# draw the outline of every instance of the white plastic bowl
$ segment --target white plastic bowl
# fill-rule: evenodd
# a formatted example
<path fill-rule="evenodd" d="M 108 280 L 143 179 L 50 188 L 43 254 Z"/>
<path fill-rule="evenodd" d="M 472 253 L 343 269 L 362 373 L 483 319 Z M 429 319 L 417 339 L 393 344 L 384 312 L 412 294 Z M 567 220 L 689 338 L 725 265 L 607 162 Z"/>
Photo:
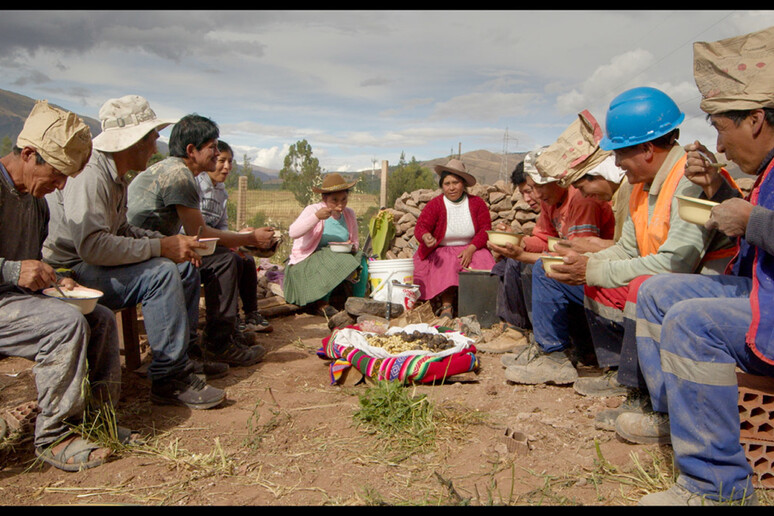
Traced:
<path fill-rule="evenodd" d="M 713 201 L 677 195 L 678 203 L 678 212 L 680 217 L 684 220 L 702 226 L 709 220 L 711 209 L 719 203 Z"/>
<path fill-rule="evenodd" d="M 520 233 L 514 233 L 502 231 L 489 230 L 487 231 L 489 243 L 490 242 L 495 245 L 503 247 L 508 243 L 510 243 L 515 246 L 519 246 L 524 235 Z"/>
<path fill-rule="evenodd" d="M 542 264 L 545 272 L 548 273 L 551 271 L 551 266 L 555 264 L 559 264 L 563 263 L 563 257 L 559 256 L 543 255 L 539 258 L 542 260 Z"/>
<path fill-rule="evenodd" d="M 353 245 L 352 243 L 344 242 L 331 242 L 328 244 L 332 252 L 347 253 L 351 252 Z"/>
<path fill-rule="evenodd" d="M 63 298 L 57 290 L 58 289 L 52 287 L 43 290 L 43 294 L 49 297 L 58 298 L 79 309 L 84 315 L 91 313 L 94 309 L 98 301 L 103 295 L 101 291 L 84 287 L 77 287 L 71 291 L 62 289 L 67 297 Z"/>
<path fill-rule="evenodd" d="M 199 242 L 207 244 L 207 248 L 205 249 L 198 248 L 194 249 L 200 256 L 208 256 L 214 253 L 219 238 L 215 237 L 211 238 L 200 238 Z"/>

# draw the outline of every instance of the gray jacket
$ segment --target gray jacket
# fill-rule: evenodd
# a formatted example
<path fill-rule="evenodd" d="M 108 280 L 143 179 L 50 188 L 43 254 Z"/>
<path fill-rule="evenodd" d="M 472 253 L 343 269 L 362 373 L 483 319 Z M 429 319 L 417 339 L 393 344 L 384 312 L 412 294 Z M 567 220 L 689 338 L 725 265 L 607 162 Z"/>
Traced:
<path fill-rule="evenodd" d="M 138 263 L 160 255 L 160 240 L 164 235 L 158 232 L 131 226 L 127 221 L 127 178 L 119 178 L 112 155 L 95 150 L 82 173 L 73 178 L 69 178 L 63 190 L 46 195 L 50 213 L 48 236 L 43 245 L 43 260 L 54 266 L 70 268 L 82 261 L 91 265 L 112 266 Z"/>

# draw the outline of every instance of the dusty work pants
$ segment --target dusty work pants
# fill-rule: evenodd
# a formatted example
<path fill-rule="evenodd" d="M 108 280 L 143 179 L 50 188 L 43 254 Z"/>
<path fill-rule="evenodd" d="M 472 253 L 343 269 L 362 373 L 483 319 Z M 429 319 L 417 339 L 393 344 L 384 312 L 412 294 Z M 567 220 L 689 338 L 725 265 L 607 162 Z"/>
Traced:
<path fill-rule="evenodd" d="M 213 350 L 221 349 L 227 345 L 230 337 L 234 332 L 238 307 L 239 293 L 238 281 L 240 269 L 238 262 L 240 258 L 228 248 L 218 246 L 213 254 L 202 258 L 202 265 L 200 270 L 204 293 L 206 312 L 206 323 L 205 332 L 208 346 L 214 346 Z"/>
<path fill-rule="evenodd" d="M 740 428 L 736 367 L 755 375 L 774 376 L 774 366 L 765 363 L 755 356 L 745 342 L 745 336 L 751 321 L 750 295 L 751 279 L 729 275 L 709 276 L 690 274 L 661 274 L 648 279 L 640 288 L 637 303 L 637 346 L 640 363 L 650 394 L 654 410 L 669 413 L 672 444 L 676 463 L 680 472 L 678 483 L 693 493 L 703 494 L 712 499 L 738 499 L 752 490 L 751 479 L 752 472 L 740 443 Z"/>
<path fill-rule="evenodd" d="M 521 329 L 531 329 L 532 291 L 532 264 L 527 264 L 508 258 L 504 258 L 497 262 L 490 272 L 499 277 L 499 285 L 496 306 L 497 317 L 509 324 Z"/>
<path fill-rule="evenodd" d="M 15 291 L 0 294 L 0 355 L 21 357 L 35 362 L 33 369 L 37 391 L 37 400 L 40 411 L 37 417 L 35 432 L 35 447 L 44 447 L 54 443 L 70 429 L 67 423 L 78 423 L 83 415 L 86 401 L 81 392 L 84 380 L 88 378 L 95 400 L 117 403 L 119 398 L 121 377 L 117 327 L 114 314 L 108 308 L 98 305 L 92 313 L 84 316 L 75 308 L 60 300 L 43 296 Z"/>

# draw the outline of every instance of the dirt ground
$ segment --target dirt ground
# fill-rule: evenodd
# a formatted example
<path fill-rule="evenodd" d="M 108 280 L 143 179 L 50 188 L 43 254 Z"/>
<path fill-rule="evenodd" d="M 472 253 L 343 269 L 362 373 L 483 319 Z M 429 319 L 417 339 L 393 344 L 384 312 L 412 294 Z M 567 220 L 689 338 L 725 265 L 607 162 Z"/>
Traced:
<path fill-rule="evenodd" d="M 71 474 L 36 463 L 31 442 L 0 452 L 0 505 L 94 504 L 193 505 L 461 505 L 633 505 L 644 492 L 629 481 L 639 464 L 648 469 L 655 457 L 672 458 L 668 447 L 629 445 L 611 433 L 594 429 L 593 418 L 598 411 L 621 404 L 623 398 L 586 398 L 575 393 L 571 387 L 514 385 L 505 379 L 499 355 L 479 352 L 480 374 L 467 373 L 440 385 L 411 387 L 438 406 L 466 417 L 440 434 L 432 447 L 401 457 L 396 444 L 357 426 L 353 415 L 369 383 L 354 384 L 361 375 L 354 370 L 343 386 L 330 385 L 328 363 L 315 354 L 329 332 L 324 318 L 300 313 L 272 318 L 274 332 L 256 337 L 269 351 L 264 361 L 251 367 L 233 368 L 229 376 L 211 382 L 227 391 L 227 402 L 215 409 L 202 411 L 155 405 L 149 401 L 149 381 L 136 373 L 124 371 L 122 396 L 117 410 L 119 424 L 139 430 L 150 440 L 147 448 L 122 451 L 108 463 L 95 469 Z M 31 362 L 22 359 L 0 359 L 0 411 L 35 398 Z"/>

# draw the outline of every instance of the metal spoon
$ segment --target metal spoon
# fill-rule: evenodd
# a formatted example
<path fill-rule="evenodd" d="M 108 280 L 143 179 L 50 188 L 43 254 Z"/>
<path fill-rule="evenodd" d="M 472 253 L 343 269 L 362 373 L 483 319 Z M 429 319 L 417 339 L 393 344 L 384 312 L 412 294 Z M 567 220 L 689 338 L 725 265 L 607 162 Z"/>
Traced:
<path fill-rule="evenodd" d="M 54 287 L 63 298 L 67 298 L 70 296 L 67 296 L 64 292 L 59 286 L 56 282 L 52 282 L 53 287 Z"/>

